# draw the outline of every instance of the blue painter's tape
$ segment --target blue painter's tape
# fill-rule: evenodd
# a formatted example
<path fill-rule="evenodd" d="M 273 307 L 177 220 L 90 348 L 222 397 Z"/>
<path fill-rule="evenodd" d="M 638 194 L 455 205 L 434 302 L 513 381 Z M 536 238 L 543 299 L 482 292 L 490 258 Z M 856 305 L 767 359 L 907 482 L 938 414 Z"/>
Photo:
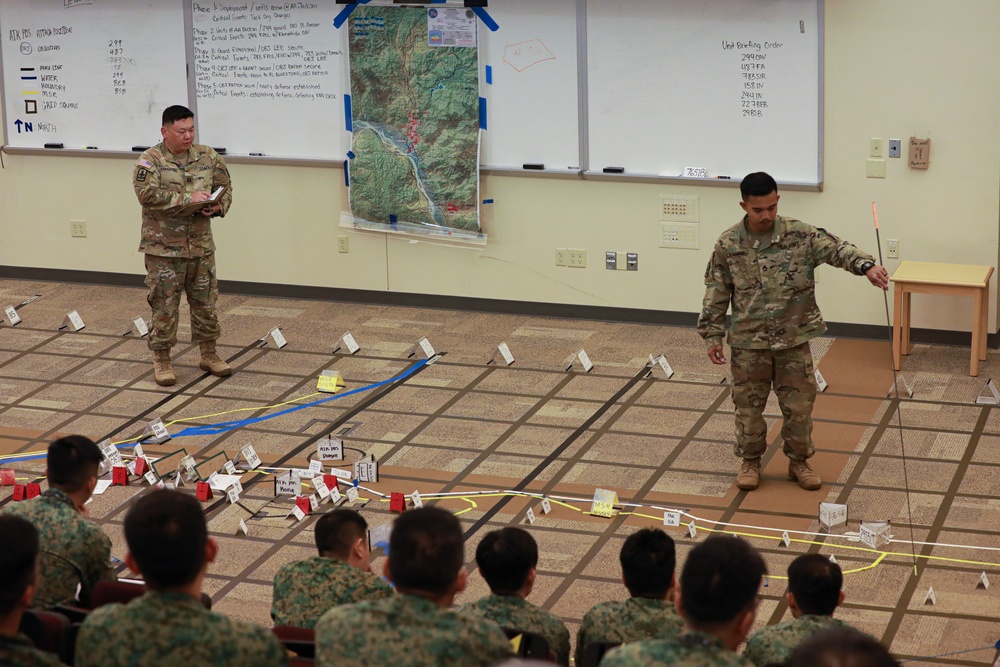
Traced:
<path fill-rule="evenodd" d="M 357 4 L 349 4 L 335 17 L 333 23 L 334 27 L 338 29 L 342 27 L 347 21 L 350 16 L 357 7 Z"/>
<path fill-rule="evenodd" d="M 488 204 L 492 204 L 494 203 L 494 199 L 490 198 L 492 199 L 484 199 L 482 203 L 485 205 Z"/>
<path fill-rule="evenodd" d="M 394 225 L 396 224 L 398 219 L 396 214 L 390 214 L 389 216 L 390 224 Z"/>
<path fill-rule="evenodd" d="M 493 77 L 492 66 L 488 65 L 485 68 L 486 84 L 491 84 L 494 82 L 492 81 Z"/>
<path fill-rule="evenodd" d="M 479 101 L 480 128 L 483 130 L 487 130 L 487 103 L 486 98 L 481 97 Z"/>
<path fill-rule="evenodd" d="M 348 151 L 347 154 L 348 159 L 354 159 L 356 156 L 354 152 L 352 151 Z"/>
<path fill-rule="evenodd" d="M 350 182 L 348 160 L 343 163 L 344 177 L 346 187 L 350 187 Z"/>
<path fill-rule="evenodd" d="M 472 10 L 489 29 L 494 32 L 499 29 L 499 24 L 489 15 L 484 7 L 473 7 Z"/>
<path fill-rule="evenodd" d="M 349 132 L 353 132 L 352 114 L 352 104 L 350 95 L 344 95 L 345 115 L 346 130 Z"/>

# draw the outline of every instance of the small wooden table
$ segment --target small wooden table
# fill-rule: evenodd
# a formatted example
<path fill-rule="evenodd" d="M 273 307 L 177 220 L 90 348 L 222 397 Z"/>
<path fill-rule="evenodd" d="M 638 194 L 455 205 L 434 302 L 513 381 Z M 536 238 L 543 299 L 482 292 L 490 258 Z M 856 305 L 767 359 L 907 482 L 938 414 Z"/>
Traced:
<path fill-rule="evenodd" d="M 951 264 L 927 262 L 902 261 L 890 279 L 894 284 L 893 359 L 895 369 L 900 370 L 902 355 L 908 355 L 912 347 L 910 340 L 910 297 L 912 293 L 923 293 L 959 296 L 969 296 L 974 299 L 970 370 L 970 376 L 978 376 L 979 360 L 986 360 L 988 327 L 990 279 L 995 268 L 986 266 Z"/>

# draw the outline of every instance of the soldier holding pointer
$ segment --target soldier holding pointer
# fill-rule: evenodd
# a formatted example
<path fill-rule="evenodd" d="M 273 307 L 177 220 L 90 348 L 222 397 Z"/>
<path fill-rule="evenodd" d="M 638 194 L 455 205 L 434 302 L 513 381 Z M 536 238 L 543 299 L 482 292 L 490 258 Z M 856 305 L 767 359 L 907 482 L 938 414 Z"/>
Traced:
<path fill-rule="evenodd" d="M 871 284 L 884 290 L 888 288 L 888 273 L 873 257 L 826 231 L 777 214 L 779 197 L 775 180 L 766 173 L 758 172 L 747 175 L 741 182 L 742 207 L 746 214 L 740 223 L 724 232 L 716 243 L 705 273 L 706 292 L 697 331 L 708 343 L 708 355 L 714 364 L 724 364 L 723 342 L 726 312 L 732 303 L 731 325 L 727 339 L 731 347 L 736 430 L 734 452 L 743 461 L 735 482 L 740 489 L 755 490 L 760 482 L 761 457 L 766 449 L 767 428 L 763 413 L 773 384 L 784 420 L 782 428 L 783 450 L 789 461 L 788 475 L 806 490 L 819 489 L 823 481 L 807 462 L 814 452 L 811 415 L 817 389 L 809 341 L 827 331 L 815 299 L 814 268 L 825 263 L 868 278 Z"/>

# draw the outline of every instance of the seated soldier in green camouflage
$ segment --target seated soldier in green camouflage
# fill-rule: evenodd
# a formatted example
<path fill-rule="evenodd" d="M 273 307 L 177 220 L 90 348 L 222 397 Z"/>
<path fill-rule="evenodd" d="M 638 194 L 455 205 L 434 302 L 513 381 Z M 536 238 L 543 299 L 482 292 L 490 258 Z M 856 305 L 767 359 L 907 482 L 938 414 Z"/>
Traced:
<path fill-rule="evenodd" d="M 392 597 L 336 607 L 324 614 L 316 626 L 316 664 L 320 667 L 492 667 L 513 654 L 504 632 L 494 623 L 450 610 L 456 594 L 465 589 L 468 574 L 464 564 L 464 539 L 459 521 L 450 512 L 434 507 L 424 507 L 404 512 L 395 521 L 389 542 L 390 550 L 383 574 L 396 585 L 397 594 Z"/>
<path fill-rule="evenodd" d="M 642 529 L 626 538 L 620 553 L 623 582 L 632 597 L 624 601 L 610 601 L 597 604 L 586 613 L 577 633 L 576 663 L 580 664 L 584 647 L 591 642 L 629 642 L 645 639 L 667 639 L 678 635 L 684 621 L 677 612 L 673 599 L 675 588 L 675 546 L 673 540 L 661 529 Z"/>
<path fill-rule="evenodd" d="M 4 546 L 0 551 L 0 665 L 7 667 L 57 667 L 62 664 L 55 655 L 38 650 L 27 637 L 18 632 L 24 611 L 31 606 L 37 585 L 39 540 L 37 531 L 31 523 L 24 519 L 12 516 L 0 516 L 0 541 Z"/>
<path fill-rule="evenodd" d="M 94 587 L 99 580 L 116 580 L 116 575 L 111 564 L 111 541 L 101 528 L 90 520 L 86 504 L 94 492 L 104 457 L 99 447 L 86 436 L 72 435 L 52 441 L 47 450 L 47 470 L 48 488 L 40 496 L 27 501 L 11 503 L 3 511 L 29 520 L 38 531 L 41 546 L 40 576 L 34 603 L 35 608 L 45 609 L 61 604 L 88 604 Z"/>
<path fill-rule="evenodd" d="M 153 490 L 140 496 L 125 516 L 124 533 L 129 550 L 124 561 L 132 571 L 142 574 L 148 591 L 126 604 L 107 604 L 91 612 L 82 625 L 77 639 L 75 667 L 263 667 L 288 665 L 286 654 L 273 634 L 262 627 L 210 611 L 201 602 L 202 584 L 208 568 L 218 554 L 218 543 L 209 536 L 203 510 L 194 496 L 173 490 Z"/>
<path fill-rule="evenodd" d="M 760 629 L 750 637 L 743 655 L 760 667 L 770 663 L 786 661 L 797 646 L 814 633 L 829 628 L 850 626 L 832 616 L 835 610 L 843 601 L 844 595 L 841 589 L 843 580 L 840 566 L 819 554 L 805 554 L 795 558 L 788 568 L 788 589 L 786 597 L 793 619 Z"/>
<path fill-rule="evenodd" d="M 462 612 L 486 618 L 505 628 L 517 629 L 535 633 L 544 637 L 555 654 L 557 663 L 568 666 L 570 646 L 568 629 L 558 617 L 527 601 L 535 582 L 538 559 L 538 548 L 535 540 L 526 530 L 516 527 L 509 527 L 486 534 L 477 546 L 476 561 L 479 570 L 490 587 L 491 595 L 462 606 Z"/>
<path fill-rule="evenodd" d="M 691 549 L 681 574 L 677 606 L 685 621 L 685 630 L 674 639 L 637 641 L 609 651 L 601 662 L 601 667 L 753 667 L 752 663 L 734 652 L 746 638 L 755 617 L 761 580 L 767 571 L 763 559 L 746 541 L 734 536 L 713 536 Z"/>
<path fill-rule="evenodd" d="M 315 540 L 319 556 L 286 564 L 279 569 L 274 578 L 272 616 L 276 625 L 283 625 L 312 628 L 326 611 L 339 605 L 393 596 L 393 589 L 370 570 L 370 553 L 366 520 L 357 512 L 350 509 L 337 509 L 321 516 L 315 525 Z"/>

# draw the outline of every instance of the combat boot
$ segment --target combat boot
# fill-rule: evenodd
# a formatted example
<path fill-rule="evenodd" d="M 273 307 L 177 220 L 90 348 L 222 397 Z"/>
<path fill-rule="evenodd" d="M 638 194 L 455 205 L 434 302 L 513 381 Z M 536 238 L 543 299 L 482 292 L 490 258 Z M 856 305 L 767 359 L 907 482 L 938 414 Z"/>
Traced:
<path fill-rule="evenodd" d="M 736 484 L 738 488 L 745 490 L 753 490 L 757 489 L 760 481 L 761 463 L 760 458 L 754 459 L 745 459 L 741 465 L 740 470 L 736 478 Z"/>
<path fill-rule="evenodd" d="M 159 349 L 153 351 L 154 359 L 154 378 L 157 385 L 162 386 L 173 386 L 176 382 L 176 377 L 172 368 L 169 349 Z"/>
<path fill-rule="evenodd" d="M 790 479 L 797 481 L 800 487 L 806 490 L 818 490 L 822 485 L 822 481 L 820 475 L 811 469 L 807 461 L 801 461 L 789 460 L 788 474 Z"/>
<path fill-rule="evenodd" d="M 215 341 L 204 341 L 200 343 L 200 362 L 199 367 L 213 375 L 219 377 L 226 377 L 232 375 L 232 370 L 231 366 L 221 359 L 216 352 L 216 345 Z"/>

